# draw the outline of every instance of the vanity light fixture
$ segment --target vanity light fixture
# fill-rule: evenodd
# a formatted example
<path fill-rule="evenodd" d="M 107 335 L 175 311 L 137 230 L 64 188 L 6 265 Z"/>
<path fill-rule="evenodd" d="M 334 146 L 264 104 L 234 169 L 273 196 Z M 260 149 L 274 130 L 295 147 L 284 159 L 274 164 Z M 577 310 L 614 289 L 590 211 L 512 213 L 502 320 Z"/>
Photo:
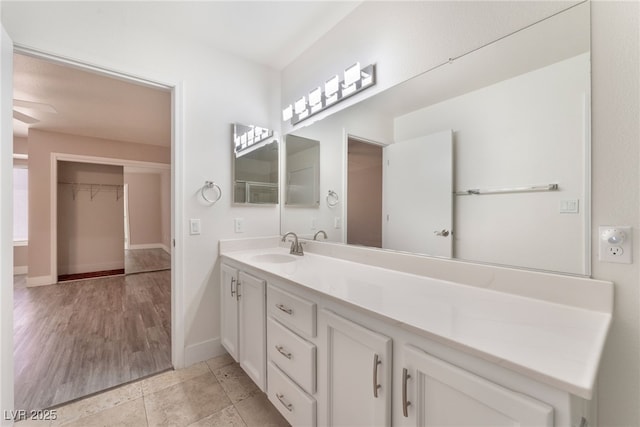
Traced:
<path fill-rule="evenodd" d="M 309 105 L 311 110 L 311 114 L 313 114 L 319 111 L 322 107 L 322 91 L 321 87 L 317 87 L 316 89 L 312 90 L 309 94 Z"/>
<path fill-rule="evenodd" d="M 283 121 L 287 121 L 291 119 L 293 116 L 293 109 L 292 105 L 288 105 L 282 112 L 282 117 Z"/>
<path fill-rule="evenodd" d="M 271 138 L 275 134 L 272 130 L 252 125 L 246 126 L 236 124 L 234 127 L 234 148 L 235 156 L 240 157 L 259 148 L 272 142 Z"/>
<path fill-rule="evenodd" d="M 344 70 L 342 82 L 338 75 L 333 75 L 330 79 L 326 80 L 323 86 L 316 87 L 308 93 L 308 104 L 306 96 L 301 97 L 292 105 L 286 106 L 282 111 L 283 122 L 290 121 L 293 126 L 305 119 L 324 110 L 330 106 L 335 104 L 369 87 L 375 85 L 375 63 L 362 68 L 359 62 L 356 63 Z"/>

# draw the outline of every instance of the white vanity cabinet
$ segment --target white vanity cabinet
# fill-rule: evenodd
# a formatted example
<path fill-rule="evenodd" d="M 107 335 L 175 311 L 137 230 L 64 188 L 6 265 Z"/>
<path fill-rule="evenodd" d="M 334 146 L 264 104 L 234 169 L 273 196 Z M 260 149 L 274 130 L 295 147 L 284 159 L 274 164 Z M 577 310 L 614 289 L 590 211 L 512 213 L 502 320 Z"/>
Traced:
<path fill-rule="evenodd" d="M 221 338 L 222 344 L 230 354 L 240 365 L 261 390 L 266 390 L 266 312 L 265 308 L 266 296 L 266 281 L 222 263 L 221 270 Z"/>
<path fill-rule="evenodd" d="M 497 426 L 550 427 L 554 425 L 554 411 L 552 407 L 523 394 L 515 392 L 435 357 L 411 345 L 405 345 L 401 350 L 403 360 L 396 364 L 395 374 L 401 377 L 401 389 L 396 395 L 400 402 L 398 409 L 402 414 L 402 425 L 419 427 L 442 426 Z"/>
<path fill-rule="evenodd" d="M 322 354 L 319 375 L 323 375 L 323 393 L 318 421 L 319 425 L 334 426 L 391 426 L 392 368 L 392 339 L 323 308 L 319 317 L 319 327 L 322 332 L 321 339 L 323 346 L 320 350 Z"/>
<path fill-rule="evenodd" d="M 269 399 L 287 420 L 293 426 L 316 426 L 316 400 L 313 396 L 316 390 L 317 366 L 316 362 L 317 348 L 313 341 L 316 336 L 316 303 L 287 291 L 270 283 L 267 288 L 267 342 L 268 376 L 267 394 Z"/>
<path fill-rule="evenodd" d="M 591 349 L 583 342 L 593 328 L 599 328 L 592 341 L 596 352 L 600 349 L 600 337 L 605 336 L 610 316 L 597 310 L 577 310 L 557 304 L 459 285 L 381 269 L 354 263 L 345 268 L 344 262 L 308 253 L 303 260 L 277 264 L 258 263 L 253 261 L 262 251 L 239 251 L 225 256 L 222 266 L 222 343 L 290 423 L 295 426 L 499 426 L 572 427 L 590 425 L 595 417 L 590 400 L 594 388 L 566 369 L 578 370 L 587 378 L 592 371 L 579 363 L 590 363 L 573 347 Z M 562 345 L 561 337 L 574 346 L 560 351 L 536 336 L 528 337 L 527 348 L 520 347 L 519 332 L 532 332 L 542 337 L 557 338 L 553 345 Z M 398 297 L 412 291 L 413 299 Z M 610 285 L 603 285 L 602 294 L 606 296 Z M 537 315 L 546 320 L 537 323 Z"/>

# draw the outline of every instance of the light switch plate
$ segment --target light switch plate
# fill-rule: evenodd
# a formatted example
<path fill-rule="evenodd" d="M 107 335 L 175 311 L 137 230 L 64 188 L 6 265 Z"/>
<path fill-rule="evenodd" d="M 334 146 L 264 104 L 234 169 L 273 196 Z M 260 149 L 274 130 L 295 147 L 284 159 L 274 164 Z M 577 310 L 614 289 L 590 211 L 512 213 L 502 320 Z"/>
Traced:
<path fill-rule="evenodd" d="M 628 226 L 600 226 L 598 238 L 599 244 L 599 261 L 604 262 L 632 264 L 632 227 Z M 612 244 L 607 240 L 607 236 L 613 232 L 618 231 L 624 233 L 624 240 L 618 244 Z"/>
<path fill-rule="evenodd" d="M 201 234 L 201 220 L 199 219 L 191 219 L 189 220 L 190 230 L 190 235 L 197 235 Z"/>

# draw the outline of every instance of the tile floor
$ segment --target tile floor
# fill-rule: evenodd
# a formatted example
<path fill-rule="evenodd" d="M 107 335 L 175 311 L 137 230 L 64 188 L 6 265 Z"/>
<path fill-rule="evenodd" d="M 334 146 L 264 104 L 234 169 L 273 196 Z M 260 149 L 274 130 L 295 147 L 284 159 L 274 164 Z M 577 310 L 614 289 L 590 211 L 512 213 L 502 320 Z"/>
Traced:
<path fill-rule="evenodd" d="M 52 409 L 58 419 L 50 421 L 27 420 L 18 422 L 17 427 L 74 426 L 82 427 L 101 426 L 177 426 L 208 427 L 220 426 L 241 427 L 262 426 L 266 427 L 289 426 L 286 421 L 233 359 L 228 355 L 223 355 L 178 371 L 169 371 Z"/>

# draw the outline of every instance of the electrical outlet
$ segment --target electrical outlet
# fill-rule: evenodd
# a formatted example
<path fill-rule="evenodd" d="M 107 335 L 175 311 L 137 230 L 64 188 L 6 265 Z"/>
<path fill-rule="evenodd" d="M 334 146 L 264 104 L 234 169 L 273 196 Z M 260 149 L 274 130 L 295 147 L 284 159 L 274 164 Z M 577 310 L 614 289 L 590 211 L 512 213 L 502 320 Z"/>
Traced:
<path fill-rule="evenodd" d="M 599 226 L 599 260 L 603 262 L 620 263 L 632 263 L 632 228 L 628 226 Z"/>
<path fill-rule="evenodd" d="M 243 233 L 244 231 L 244 219 L 242 218 L 235 218 L 234 221 L 234 227 L 235 233 Z"/>

